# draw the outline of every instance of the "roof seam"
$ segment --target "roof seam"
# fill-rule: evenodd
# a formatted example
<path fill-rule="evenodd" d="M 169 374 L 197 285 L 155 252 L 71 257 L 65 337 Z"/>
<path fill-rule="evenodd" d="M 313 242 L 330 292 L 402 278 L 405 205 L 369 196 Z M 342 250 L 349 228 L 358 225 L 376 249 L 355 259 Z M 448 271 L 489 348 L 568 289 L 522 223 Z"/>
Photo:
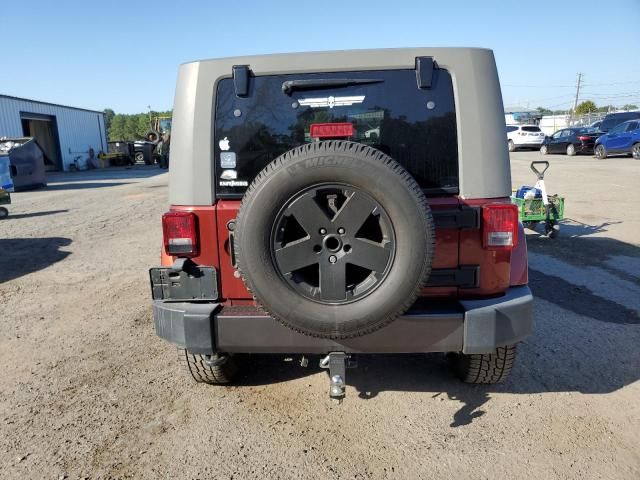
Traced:
<path fill-rule="evenodd" d="M 27 98 L 12 96 L 10 95 L 0 94 L 0 98 L 5 98 L 13 100 L 25 101 L 28 102 L 41 104 L 58 107 L 65 108 L 93 113 L 104 114 L 104 112 L 102 111 L 95 110 L 78 107 L 76 107 L 54 103 L 37 100 Z"/>

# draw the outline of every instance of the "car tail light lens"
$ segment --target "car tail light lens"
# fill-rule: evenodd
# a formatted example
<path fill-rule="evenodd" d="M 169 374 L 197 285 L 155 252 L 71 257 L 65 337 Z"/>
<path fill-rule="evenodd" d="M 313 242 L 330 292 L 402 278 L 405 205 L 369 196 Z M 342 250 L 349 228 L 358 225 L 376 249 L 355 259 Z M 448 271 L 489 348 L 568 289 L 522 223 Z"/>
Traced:
<path fill-rule="evenodd" d="M 168 255 L 180 257 L 194 257 L 199 255 L 199 247 L 197 223 L 197 218 L 195 214 L 191 212 L 169 212 L 164 214 L 162 218 L 163 232 L 163 237 L 165 250 Z"/>
<path fill-rule="evenodd" d="M 513 204 L 493 204 L 484 206 L 482 211 L 483 227 L 483 247 L 490 250 L 507 249 L 511 249 L 517 244 L 518 226 L 518 207 Z"/>
<path fill-rule="evenodd" d="M 350 137 L 354 135 L 354 128 L 352 123 L 319 123 L 310 125 L 310 137 L 315 138 L 333 138 Z"/>

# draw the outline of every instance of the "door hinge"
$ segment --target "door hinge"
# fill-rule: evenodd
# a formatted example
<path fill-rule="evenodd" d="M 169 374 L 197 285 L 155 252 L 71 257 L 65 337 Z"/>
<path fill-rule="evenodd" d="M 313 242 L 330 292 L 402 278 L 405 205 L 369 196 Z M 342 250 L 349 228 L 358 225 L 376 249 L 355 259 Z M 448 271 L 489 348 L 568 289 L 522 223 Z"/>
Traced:
<path fill-rule="evenodd" d="M 480 207 L 468 207 L 466 206 L 459 209 L 441 210 L 432 210 L 432 213 L 436 228 L 449 229 L 480 229 Z"/>

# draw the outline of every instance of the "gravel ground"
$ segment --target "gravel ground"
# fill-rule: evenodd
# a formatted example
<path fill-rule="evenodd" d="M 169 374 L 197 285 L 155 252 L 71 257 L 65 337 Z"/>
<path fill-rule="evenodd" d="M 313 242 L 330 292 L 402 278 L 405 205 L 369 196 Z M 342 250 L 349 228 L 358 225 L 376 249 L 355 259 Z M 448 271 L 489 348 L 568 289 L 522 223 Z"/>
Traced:
<path fill-rule="evenodd" d="M 552 164 L 547 181 L 550 191 L 566 195 L 568 218 L 555 241 L 527 232 L 537 325 L 534 335 L 521 345 L 518 362 L 509 381 L 499 386 L 467 386 L 454 379 L 440 355 L 360 357 L 358 370 L 349 371 L 347 401 L 338 406 L 327 400 L 327 374 L 313 365 L 304 369 L 279 357 L 259 356 L 250 361 L 237 387 L 217 388 L 194 384 L 179 371 L 175 349 L 153 335 L 146 270 L 158 261 L 161 213 L 166 209 L 167 175 L 150 168 L 56 175 L 46 190 L 14 194 L 10 218 L 0 223 L 0 309 L 3 313 L 0 341 L 0 478 L 431 478 L 640 478 L 640 319 L 640 266 L 638 162 L 623 157 L 599 162 L 589 157 L 548 156 Z M 534 181 L 527 164 L 540 156 L 533 152 L 512 153 L 514 186 Z"/>

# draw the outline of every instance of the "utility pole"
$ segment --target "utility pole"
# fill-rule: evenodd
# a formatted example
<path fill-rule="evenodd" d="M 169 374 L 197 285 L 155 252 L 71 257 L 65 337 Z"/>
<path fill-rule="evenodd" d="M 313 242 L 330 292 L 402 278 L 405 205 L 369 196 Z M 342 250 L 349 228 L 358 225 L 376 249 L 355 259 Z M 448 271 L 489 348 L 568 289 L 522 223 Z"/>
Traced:
<path fill-rule="evenodd" d="M 577 83 L 576 92 L 573 110 L 573 114 L 575 115 L 578 103 L 580 87 L 583 74 L 579 72 L 577 75 Z"/>

